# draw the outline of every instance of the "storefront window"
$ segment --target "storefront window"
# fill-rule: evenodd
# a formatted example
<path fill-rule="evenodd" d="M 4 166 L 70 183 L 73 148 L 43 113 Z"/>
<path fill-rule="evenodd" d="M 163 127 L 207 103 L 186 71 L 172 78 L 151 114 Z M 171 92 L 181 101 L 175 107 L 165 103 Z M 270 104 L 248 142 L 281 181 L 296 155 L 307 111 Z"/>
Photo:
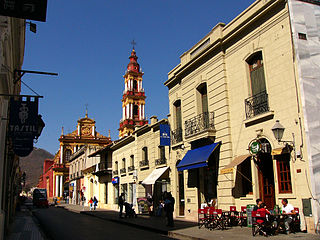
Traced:
<path fill-rule="evenodd" d="M 114 194 L 115 204 L 118 204 L 119 192 L 119 184 L 115 184 L 114 187 Z"/>

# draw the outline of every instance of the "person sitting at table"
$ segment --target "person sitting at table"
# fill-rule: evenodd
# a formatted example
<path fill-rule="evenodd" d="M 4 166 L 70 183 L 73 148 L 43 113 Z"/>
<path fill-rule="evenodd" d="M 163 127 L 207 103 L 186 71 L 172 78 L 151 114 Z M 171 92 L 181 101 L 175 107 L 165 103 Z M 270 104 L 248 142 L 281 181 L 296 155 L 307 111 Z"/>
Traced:
<path fill-rule="evenodd" d="M 287 199 L 285 198 L 283 199 L 282 200 L 282 214 L 288 216 L 284 219 L 285 231 L 286 229 L 286 234 L 289 234 L 290 228 L 290 224 L 292 221 L 292 215 L 295 215 L 294 207 L 290 204 L 289 204 Z"/>
<path fill-rule="evenodd" d="M 253 211 L 257 211 L 260 207 L 260 203 L 261 205 L 263 203 L 261 199 L 259 198 L 257 199 L 256 200 L 256 204 L 254 208 L 253 207 Z"/>

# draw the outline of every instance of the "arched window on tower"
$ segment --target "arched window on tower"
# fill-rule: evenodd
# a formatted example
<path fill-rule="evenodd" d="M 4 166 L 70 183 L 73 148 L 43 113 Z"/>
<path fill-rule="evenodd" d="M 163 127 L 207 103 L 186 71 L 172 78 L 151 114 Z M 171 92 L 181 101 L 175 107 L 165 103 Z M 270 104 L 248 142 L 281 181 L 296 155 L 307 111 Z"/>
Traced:
<path fill-rule="evenodd" d="M 133 108 L 133 114 L 134 120 L 139 120 L 139 110 L 138 105 L 134 105 Z"/>
<path fill-rule="evenodd" d="M 137 86 L 137 81 L 135 79 L 133 82 L 133 89 L 134 91 L 138 91 Z"/>

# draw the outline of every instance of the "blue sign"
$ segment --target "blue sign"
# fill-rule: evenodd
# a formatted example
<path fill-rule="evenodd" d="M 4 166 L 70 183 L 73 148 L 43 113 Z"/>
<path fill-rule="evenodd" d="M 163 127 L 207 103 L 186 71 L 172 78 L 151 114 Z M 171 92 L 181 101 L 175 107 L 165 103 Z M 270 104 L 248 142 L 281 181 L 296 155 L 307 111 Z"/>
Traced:
<path fill-rule="evenodd" d="M 118 184 L 119 182 L 119 177 L 116 177 L 112 178 L 112 184 Z"/>
<path fill-rule="evenodd" d="M 170 141 L 171 143 L 170 136 L 170 126 L 167 124 L 160 124 L 160 146 L 170 146 Z"/>

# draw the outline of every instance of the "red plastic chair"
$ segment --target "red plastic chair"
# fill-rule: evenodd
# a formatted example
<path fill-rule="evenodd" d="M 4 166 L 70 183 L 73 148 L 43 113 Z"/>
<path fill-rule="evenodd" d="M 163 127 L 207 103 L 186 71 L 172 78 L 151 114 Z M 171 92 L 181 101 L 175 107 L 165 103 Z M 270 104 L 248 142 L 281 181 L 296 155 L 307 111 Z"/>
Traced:
<path fill-rule="evenodd" d="M 239 217 L 239 213 L 236 209 L 236 206 L 230 206 L 230 210 L 228 214 L 227 219 L 226 219 L 228 224 L 230 227 L 235 226 L 240 224 L 239 219 L 240 221 Z"/>
<path fill-rule="evenodd" d="M 300 215 L 299 208 L 295 207 L 294 208 L 295 215 L 293 215 L 293 217 L 292 221 L 290 225 L 290 228 L 291 232 L 297 232 L 301 231 L 300 224 Z"/>
<path fill-rule="evenodd" d="M 204 208 L 205 209 L 198 209 L 198 227 L 199 229 L 203 226 L 207 227 L 209 220 L 208 213 L 208 209 Z"/>
<path fill-rule="evenodd" d="M 241 227 L 244 226 L 248 225 L 247 224 L 247 217 L 246 206 L 241 206 L 241 211 L 239 217 L 239 222 Z"/>
<path fill-rule="evenodd" d="M 252 227 L 252 235 L 254 236 L 259 233 L 261 233 L 265 236 L 267 236 L 265 229 L 266 223 L 267 223 L 266 212 L 264 212 L 252 211 L 252 220 L 253 218 Z"/>
<path fill-rule="evenodd" d="M 209 216 L 210 220 L 208 226 L 210 230 L 217 228 L 222 230 L 226 229 L 226 221 L 224 217 L 221 209 L 209 209 Z"/>

